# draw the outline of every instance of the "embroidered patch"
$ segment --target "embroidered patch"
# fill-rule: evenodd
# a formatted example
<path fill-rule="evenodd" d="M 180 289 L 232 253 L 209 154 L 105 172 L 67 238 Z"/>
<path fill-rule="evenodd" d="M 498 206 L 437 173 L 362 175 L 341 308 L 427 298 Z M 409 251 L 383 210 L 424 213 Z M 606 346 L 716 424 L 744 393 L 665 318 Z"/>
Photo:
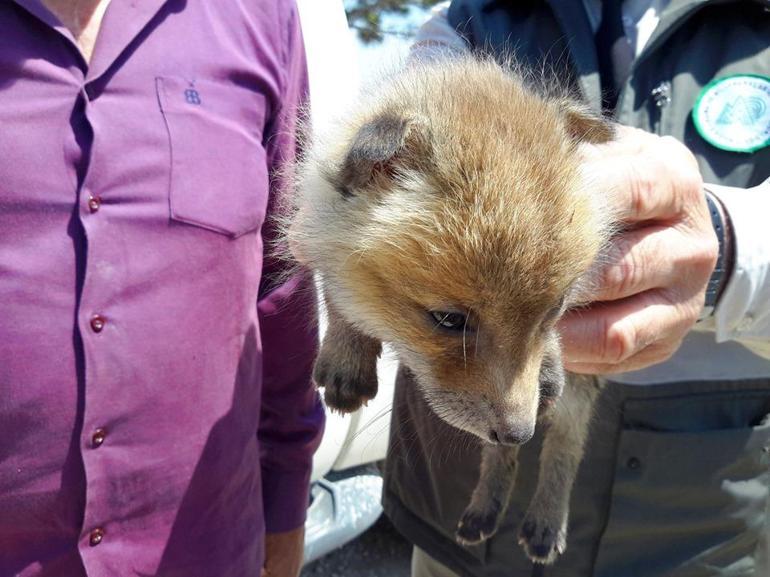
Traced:
<path fill-rule="evenodd" d="M 701 136 L 712 145 L 722 150 L 738 152 L 753 152 L 770 145 L 770 78 L 764 76 L 747 74 L 729 76 L 712 81 L 703 88 L 696 101 L 692 114 L 695 126 Z"/>

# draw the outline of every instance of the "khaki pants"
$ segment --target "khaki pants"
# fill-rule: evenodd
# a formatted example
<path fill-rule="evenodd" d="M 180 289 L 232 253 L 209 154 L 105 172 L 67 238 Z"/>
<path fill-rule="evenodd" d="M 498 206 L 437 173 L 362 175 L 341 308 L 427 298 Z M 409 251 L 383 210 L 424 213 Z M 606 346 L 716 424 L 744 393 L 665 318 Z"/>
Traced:
<path fill-rule="evenodd" d="M 428 555 L 425 551 L 415 546 L 413 549 L 411 564 L 411 577 L 461 577 Z"/>

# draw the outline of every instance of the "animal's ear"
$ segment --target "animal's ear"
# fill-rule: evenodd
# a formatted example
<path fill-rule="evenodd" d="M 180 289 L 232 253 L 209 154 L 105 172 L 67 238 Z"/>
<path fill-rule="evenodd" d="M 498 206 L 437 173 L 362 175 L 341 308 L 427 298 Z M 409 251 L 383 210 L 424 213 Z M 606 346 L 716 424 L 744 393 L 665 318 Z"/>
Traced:
<path fill-rule="evenodd" d="M 345 197 L 355 196 L 357 190 L 381 186 L 387 186 L 399 169 L 417 168 L 427 157 L 428 147 L 427 128 L 417 120 L 394 113 L 384 113 L 377 116 L 362 126 L 356 134 L 336 178 L 338 188 Z"/>
<path fill-rule="evenodd" d="M 582 142 L 587 142 L 593 144 L 599 144 L 607 142 L 613 139 L 615 135 L 614 125 L 598 113 L 590 109 L 586 106 L 574 101 L 564 101 L 561 107 L 562 113 L 568 133 L 577 141 Z"/>

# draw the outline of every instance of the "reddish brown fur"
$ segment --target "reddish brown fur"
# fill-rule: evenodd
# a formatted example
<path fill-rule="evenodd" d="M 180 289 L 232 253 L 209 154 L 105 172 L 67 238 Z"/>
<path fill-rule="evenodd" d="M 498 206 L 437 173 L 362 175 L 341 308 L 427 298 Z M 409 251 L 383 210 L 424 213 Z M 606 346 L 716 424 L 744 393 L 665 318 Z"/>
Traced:
<path fill-rule="evenodd" d="M 579 142 L 608 140 L 612 128 L 566 97 L 542 95 L 525 84 L 521 77 L 491 61 L 464 58 L 438 64 L 416 65 L 392 78 L 380 92 L 363 102 L 327 141 L 318 140 L 298 172 L 299 205 L 287 233 L 297 259 L 320 274 L 330 314 L 330 335 L 323 343 L 315 374 L 331 406 L 349 412 L 376 393 L 375 357 L 382 341 L 390 342 L 404 364 L 411 369 L 435 412 L 449 422 L 495 444 L 515 445 L 531 438 L 543 394 L 552 402 L 564 383 L 554 325 L 566 305 L 575 304 L 581 277 L 591 265 L 611 232 L 611 216 L 580 170 Z M 550 480 L 534 504 L 535 526 L 544 523 L 554 537 L 545 556 L 529 551 L 533 558 L 549 562 L 563 548 L 569 488 L 579 458 L 593 394 L 590 386 L 585 394 L 570 394 L 554 414 L 577 415 L 574 420 L 556 419 L 547 459 L 565 474 Z M 510 486 L 509 474 L 516 455 L 508 449 L 486 449 L 482 477 L 457 532 L 463 542 L 475 542 L 493 533 Z M 463 330 L 442 329 L 434 315 L 448 311 L 465 315 Z M 526 542 L 540 539 L 525 535 Z"/>

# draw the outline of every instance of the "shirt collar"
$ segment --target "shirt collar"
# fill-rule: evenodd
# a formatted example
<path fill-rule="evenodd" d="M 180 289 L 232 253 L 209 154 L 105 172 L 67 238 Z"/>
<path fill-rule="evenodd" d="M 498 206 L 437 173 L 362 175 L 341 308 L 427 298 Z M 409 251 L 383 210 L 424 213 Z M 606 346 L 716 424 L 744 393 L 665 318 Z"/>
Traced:
<path fill-rule="evenodd" d="M 127 1 L 111 1 L 104 15 L 100 30 L 105 32 L 97 37 L 86 81 L 92 81 L 104 74 L 133 41 L 151 22 L 169 0 L 137 0 Z"/>
<path fill-rule="evenodd" d="M 151 22 L 169 0 L 116 0 L 109 3 L 103 17 L 90 63 L 88 65 L 87 81 L 93 81 L 103 75 L 129 46 L 133 41 Z M 39 0 L 13 0 L 19 5 L 46 24 L 64 36 L 72 45 L 74 50 L 79 50 L 75 39 L 71 33 L 47 7 Z"/>

